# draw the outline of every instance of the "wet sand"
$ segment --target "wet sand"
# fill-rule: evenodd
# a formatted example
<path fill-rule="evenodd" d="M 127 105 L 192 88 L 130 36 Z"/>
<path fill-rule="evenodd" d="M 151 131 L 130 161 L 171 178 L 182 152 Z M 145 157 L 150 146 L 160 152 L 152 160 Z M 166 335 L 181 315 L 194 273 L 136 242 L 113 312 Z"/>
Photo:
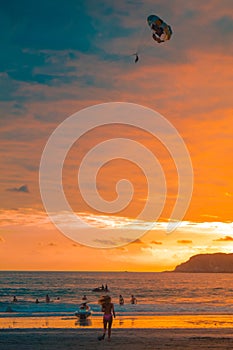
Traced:
<path fill-rule="evenodd" d="M 75 350 L 79 349 L 88 350 L 99 349 L 128 350 L 135 349 L 133 350 L 168 349 L 181 350 L 222 349 L 222 350 L 233 349 L 233 335 L 232 329 L 227 328 L 221 329 L 204 329 L 200 328 L 194 329 L 175 329 L 171 328 L 163 329 L 150 329 L 146 328 L 120 329 L 119 328 L 113 329 L 112 334 L 111 343 L 106 339 L 103 341 L 98 341 L 97 337 L 101 333 L 100 329 L 88 328 L 71 329 L 67 328 L 63 329 L 45 329 L 0 329 L 0 350 L 55 350 Z"/>
<path fill-rule="evenodd" d="M 209 328 L 207 329 L 233 328 L 233 315 L 190 315 L 171 315 L 137 316 L 121 316 L 117 315 L 113 322 L 113 329 L 142 329 L 146 328 L 157 329 L 162 329 L 166 328 L 175 329 L 184 329 Z M 4 313 L 4 317 L 0 317 L 0 329 L 17 329 L 15 328 L 27 329 L 54 328 L 52 329 L 66 328 L 70 329 L 75 328 L 88 328 L 102 329 L 103 321 L 103 316 L 94 316 L 84 320 L 80 320 L 74 316 L 45 316 L 23 317 L 19 317 L 15 314 L 9 316 Z"/>

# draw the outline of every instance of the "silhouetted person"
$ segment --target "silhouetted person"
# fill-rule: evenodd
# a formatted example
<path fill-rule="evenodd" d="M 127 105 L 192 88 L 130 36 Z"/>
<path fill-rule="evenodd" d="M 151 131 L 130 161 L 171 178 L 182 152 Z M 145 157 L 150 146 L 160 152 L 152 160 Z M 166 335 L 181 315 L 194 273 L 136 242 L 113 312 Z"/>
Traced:
<path fill-rule="evenodd" d="M 124 299 L 122 295 L 120 293 L 119 298 L 119 303 L 120 305 L 124 305 Z"/>
<path fill-rule="evenodd" d="M 98 337 L 99 340 L 104 340 L 107 329 L 108 327 L 108 339 L 110 342 L 112 324 L 113 320 L 113 316 L 114 318 L 116 317 L 113 303 L 111 301 L 111 297 L 109 296 L 104 296 L 99 300 L 99 304 L 100 302 L 102 306 L 102 312 L 104 312 L 103 321 L 104 330 L 103 335 Z"/>
<path fill-rule="evenodd" d="M 137 300 L 135 296 L 133 295 L 131 295 L 131 304 L 137 304 Z"/>

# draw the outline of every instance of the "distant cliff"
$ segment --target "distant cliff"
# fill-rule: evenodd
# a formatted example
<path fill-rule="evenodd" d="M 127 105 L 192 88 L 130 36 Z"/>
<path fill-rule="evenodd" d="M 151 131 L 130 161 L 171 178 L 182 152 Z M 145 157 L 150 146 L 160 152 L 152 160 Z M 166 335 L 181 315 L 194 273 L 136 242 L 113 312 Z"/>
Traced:
<path fill-rule="evenodd" d="M 187 261 L 183 263 L 182 263 L 175 268 L 174 272 L 192 272 L 201 273 L 199 272 L 214 273 L 218 272 L 225 273 L 233 273 L 233 254 L 217 253 L 213 254 L 200 254 L 193 256 Z"/>

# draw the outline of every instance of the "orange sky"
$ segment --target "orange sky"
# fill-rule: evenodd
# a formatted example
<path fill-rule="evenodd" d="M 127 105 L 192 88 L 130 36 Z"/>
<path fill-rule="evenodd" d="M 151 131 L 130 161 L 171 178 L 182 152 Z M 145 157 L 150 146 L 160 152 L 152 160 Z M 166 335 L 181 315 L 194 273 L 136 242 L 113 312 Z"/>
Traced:
<path fill-rule="evenodd" d="M 106 19 L 97 5 L 94 18 L 92 8 L 87 6 L 82 16 L 90 15 L 95 31 L 89 48 L 84 48 L 81 40 L 77 45 L 70 42 L 62 47 L 53 47 L 53 40 L 37 47 L 19 37 L 17 65 L 7 66 L 0 72 L 3 96 L 0 101 L 1 115 L 1 155 L 0 258 L 0 270 L 99 270 L 160 271 L 173 268 L 179 263 L 198 253 L 232 252 L 233 244 L 233 184 L 232 147 L 233 122 L 232 93 L 233 89 L 232 50 L 232 3 L 226 0 L 222 2 L 215 1 L 205 5 L 199 0 L 189 5 L 184 1 L 165 2 L 157 1 L 157 6 L 174 31 L 172 39 L 162 45 L 156 45 L 147 31 L 139 48 L 140 60 L 135 65 L 131 53 L 136 50 L 141 29 L 145 23 L 144 18 L 153 10 L 153 3 L 148 0 L 141 9 L 135 9 L 135 16 L 125 16 L 132 10 L 122 3 L 110 5 L 113 18 L 118 19 L 123 29 L 118 36 L 111 32 L 106 34 Z M 136 103 L 159 112 L 175 127 L 182 137 L 190 154 L 194 175 L 193 193 L 190 205 L 183 219 L 183 223 L 174 233 L 166 234 L 166 224 L 175 202 L 178 189 L 177 171 L 173 161 L 167 150 L 157 139 L 143 131 L 121 125 L 101 127 L 88 133 L 75 143 L 67 155 L 63 170 L 63 184 L 67 199 L 75 212 L 80 212 L 83 218 L 88 221 L 92 213 L 92 224 L 97 227 L 101 224 L 117 228 L 118 224 L 136 217 L 147 200 L 147 182 L 143 173 L 136 165 L 124 160 L 112 160 L 99 171 L 97 181 L 99 191 L 105 200 L 114 200 L 116 196 L 116 182 L 123 178 L 129 179 L 134 186 L 133 200 L 128 207 L 112 215 L 102 213 L 102 217 L 82 200 L 78 187 L 77 176 L 80 162 L 87 152 L 101 142 L 117 137 L 132 138 L 146 147 L 158 158 L 166 177 L 167 185 L 166 203 L 156 226 L 152 230 L 141 236 L 147 223 L 142 221 L 138 228 L 138 240 L 128 245 L 113 249 L 100 249 L 86 247 L 67 238 L 49 221 L 41 200 L 39 184 L 39 168 L 41 156 L 48 139 L 57 126 L 73 113 L 95 104 L 115 101 Z M 10 48 L 14 47 L 11 41 L 15 34 L 13 21 L 5 42 L 8 57 L 12 56 Z M 20 34 L 26 20 L 23 18 L 17 23 Z M 23 185 L 27 185 L 29 192 L 19 189 Z M 6 18 L 11 18 L 12 13 L 5 12 Z M 28 66 L 32 70 L 28 78 Z M 46 36 L 42 33 L 42 44 Z"/>

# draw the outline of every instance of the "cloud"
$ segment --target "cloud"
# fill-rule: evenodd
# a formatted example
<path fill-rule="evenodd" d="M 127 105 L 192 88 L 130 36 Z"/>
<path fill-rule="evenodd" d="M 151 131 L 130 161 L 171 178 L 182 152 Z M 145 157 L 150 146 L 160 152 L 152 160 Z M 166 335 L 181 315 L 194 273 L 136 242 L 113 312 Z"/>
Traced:
<path fill-rule="evenodd" d="M 142 240 L 138 239 L 136 239 L 136 240 L 131 243 L 141 244 L 144 244 Z"/>
<path fill-rule="evenodd" d="M 143 234 L 146 231 L 157 232 L 161 234 L 166 233 L 167 226 L 167 222 L 162 222 L 160 221 L 156 222 L 152 229 L 148 230 L 151 224 L 151 222 L 141 220 L 135 221 L 131 218 L 119 216 L 107 215 L 101 215 L 84 212 L 74 212 L 81 220 L 78 226 L 72 215 L 68 212 L 62 212 L 52 213 L 50 215 L 57 223 L 61 224 L 65 227 L 72 228 L 77 228 L 83 230 L 90 228 L 99 228 L 116 230 L 117 235 L 119 229 L 130 230 L 136 230 L 139 232 L 138 237 L 140 236 L 140 230 Z M 13 226 L 18 225 L 23 226 L 41 226 L 49 228 L 53 226 L 49 217 L 45 212 L 37 209 L 27 208 L 20 208 L 17 210 L 12 209 L 8 210 L 4 209 L 0 210 L 1 219 L 0 226 Z M 204 236 L 212 236 L 214 232 L 218 238 L 219 234 L 230 236 L 233 229 L 233 222 L 200 222 L 182 221 L 178 231 L 183 234 L 200 234 Z M 160 242 L 161 238 L 157 241 L 152 238 L 148 244 L 160 245 L 165 243 Z M 129 242 L 129 237 L 118 237 L 119 242 L 124 243 Z M 190 243 L 189 240 L 184 239 L 185 242 Z M 131 221 L 134 224 L 130 225 Z M 139 243 L 138 238 L 136 243 Z"/>
<path fill-rule="evenodd" d="M 127 252 L 130 250 L 128 248 L 124 247 L 117 247 L 116 250 L 125 251 L 123 252 Z"/>
<path fill-rule="evenodd" d="M 27 185 L 23 185 L 17 188 L 15 187 L 13 188 L 9 188 L 5 190 L 7 191 L 13 192 L 24 193 L 28 193 L 30 192 Z"/>
<path fill-rule="evenodd" d="M 177 243 L 180 244 L 191 244 L 192 242 L 192 240 L 178 240 Z"/>
<path fill-rule="evenodd" d="M 222 242 L 226 242 L 233 241 L 233 237 L 229 236 L 225 236 L 224 238 L 221 238 L 213 240 L 214 241 Z"/>
<path fill-rule="evenodd" d="M 204 217 L 216 219 L 219 217 L 216 215 L 207 214 L 203 214 L 199 216 Z"/>
<path fill-rule="evenodd" d="M 157 241 L 152 241 L 149 243 L 157 245 L 162 245 L 164 243 Z"/>
<path fill-rule="evenodd" d="M 52 247 L 54 246 L 56 246 L 58 245 L 52 242 L 51 242 L 47 245 Z"/>
<path fill-rule="evenodd" d="M 10 226 L 13 227 L 17 226 L 21 227 L 26 226 L 33 227 L 31 226 L 37 227 L 50 228 L 52 227 L 48 216 L 44 211 L 36 210 L 38 209 L 26 208 L 19 208 L 17 209 L 13 209 L 7 210 L 1 209 L 0 212 L 1 219 L 0 223 L 0 227 Z"/>

